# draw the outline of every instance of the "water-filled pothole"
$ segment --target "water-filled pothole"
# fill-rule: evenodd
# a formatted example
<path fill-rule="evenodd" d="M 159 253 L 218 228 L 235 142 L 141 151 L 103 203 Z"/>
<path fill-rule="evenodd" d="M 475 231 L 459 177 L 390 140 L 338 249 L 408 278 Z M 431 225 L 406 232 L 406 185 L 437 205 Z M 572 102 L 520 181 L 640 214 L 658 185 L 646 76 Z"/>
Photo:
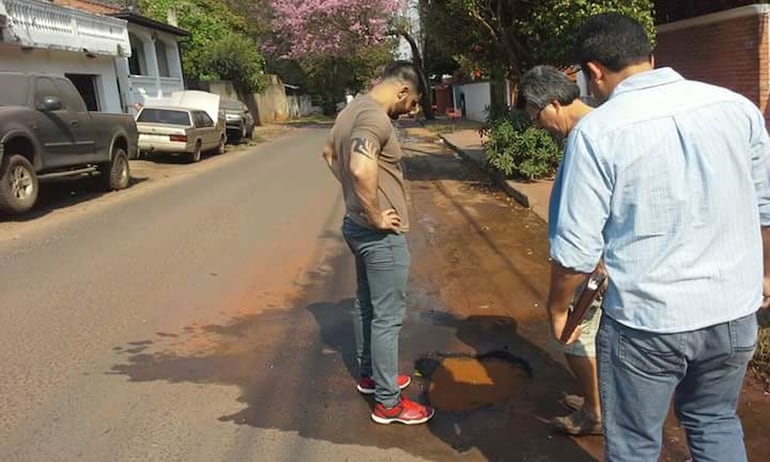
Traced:
<path fill-rule="evenodd" d="M 506 351 L 496 350 L 482 355 L 473 355 L 461 353 L 435 353 L 417 360 L 416 369 L 429 380 L 428 399 L 436 409 L 447 411 L 470 411 L 492 404 L 505 402 L 511 399 L 521 387 L 528 383 L 533 374 L 528 363 Z"/>

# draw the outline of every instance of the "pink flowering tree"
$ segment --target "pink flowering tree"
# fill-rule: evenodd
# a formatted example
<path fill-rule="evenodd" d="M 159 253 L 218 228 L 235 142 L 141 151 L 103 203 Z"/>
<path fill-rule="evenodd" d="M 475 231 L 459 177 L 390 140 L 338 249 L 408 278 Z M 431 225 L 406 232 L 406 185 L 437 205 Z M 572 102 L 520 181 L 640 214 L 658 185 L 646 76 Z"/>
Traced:
<path fill-rule="evenodd" d="M 325 60 L 333 62 L 341 60 L 366 57 L 372 49 L 398 36 L 405 37 L 412 50 L 414 63 L 422 74 L 422 59 L 415 41 L 409 32 L 408 24 L 401 15 L 408 0 L 272 0 L 273 17 L 272 26 L 275 38 L 266 50 L 287 59 L 316 61 Z M 423 108 L 427 117 L 432 118 L 430 99 L 430 92 L 424 95 Z M 427 84 L 427 79 L 422 75 L 423 82 Z"/>
<path fill-rule="evenodd" d="M 361 48 L 382 43 L 390 33 L 390 21 L 398 11 L 399 0 L 273 0 L 274 19 L 272 23 L 274 31 L 280 39 L 280 48 L 284 49 L 287 58 L 301 58 L 309 56 L 345 56 L 353 54 Z"/>

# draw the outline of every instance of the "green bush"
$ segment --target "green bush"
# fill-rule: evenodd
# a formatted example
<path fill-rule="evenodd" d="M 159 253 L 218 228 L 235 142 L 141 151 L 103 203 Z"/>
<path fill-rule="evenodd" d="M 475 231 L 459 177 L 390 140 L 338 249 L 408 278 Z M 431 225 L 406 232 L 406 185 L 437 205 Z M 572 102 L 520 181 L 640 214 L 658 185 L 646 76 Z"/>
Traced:
<path fill-rule="evenodd" d="M 248 93 L 260 92 L 264 89 L 266 81 L 264 74 L 264 61 L 258 50 L 258 46 L 254 40 L 248 37 L 234 33 L 228 33 L 215 41 L 203 52 L 200 64 L 205 76 L 212 79 L 230 80 L 239 85 L 240 89 Z"/>
<path fill-rule="evenodd" d="M 562 145 L 546 132 L 532 124 L 528 115 L 523 111 L 511 109 L 507 114 L 499 115 L 487 121 L 487 126 L 481 131 L 488 137 L 484 144 L 488 164 L 500 171 L 508 177 L 531 180 L 551 177 L 555 172 L 561 159 Z"/>

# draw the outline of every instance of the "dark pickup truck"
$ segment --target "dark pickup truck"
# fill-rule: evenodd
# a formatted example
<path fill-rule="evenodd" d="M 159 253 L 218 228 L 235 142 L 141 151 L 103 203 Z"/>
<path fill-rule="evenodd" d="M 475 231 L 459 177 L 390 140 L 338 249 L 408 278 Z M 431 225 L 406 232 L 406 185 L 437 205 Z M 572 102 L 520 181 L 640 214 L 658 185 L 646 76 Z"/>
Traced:
<path fill-rule="evenodd" d="M 115 190 L 126 188 L 130 181 L 129 159 L 136 158 L 138 137 L 135 121 L 130 115 L 89 112 L 83 100 L 72 83 L 64 77 L 40 74 L 0 72 L 0 212 L 15 214 L 26 212 L 34 206 L 38 196 L 40 179 L 75 176 L 98 173 L 106 189 Z"/>

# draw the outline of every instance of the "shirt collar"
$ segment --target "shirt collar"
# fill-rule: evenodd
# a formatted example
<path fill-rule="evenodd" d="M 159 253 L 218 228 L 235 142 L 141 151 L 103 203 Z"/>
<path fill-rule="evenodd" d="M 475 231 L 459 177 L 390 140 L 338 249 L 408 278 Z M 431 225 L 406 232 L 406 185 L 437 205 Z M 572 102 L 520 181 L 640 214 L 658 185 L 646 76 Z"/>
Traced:
<path fill-rule="evenodd" d="M 651 70 L 632 75 L 621 82 L 610 95 L 609 100 L 621 94 L 633 91 L 645 89 L 670 84 L 684 79 L 681 75 L 669 67 L 665 67 L 657 69 Z"/>

